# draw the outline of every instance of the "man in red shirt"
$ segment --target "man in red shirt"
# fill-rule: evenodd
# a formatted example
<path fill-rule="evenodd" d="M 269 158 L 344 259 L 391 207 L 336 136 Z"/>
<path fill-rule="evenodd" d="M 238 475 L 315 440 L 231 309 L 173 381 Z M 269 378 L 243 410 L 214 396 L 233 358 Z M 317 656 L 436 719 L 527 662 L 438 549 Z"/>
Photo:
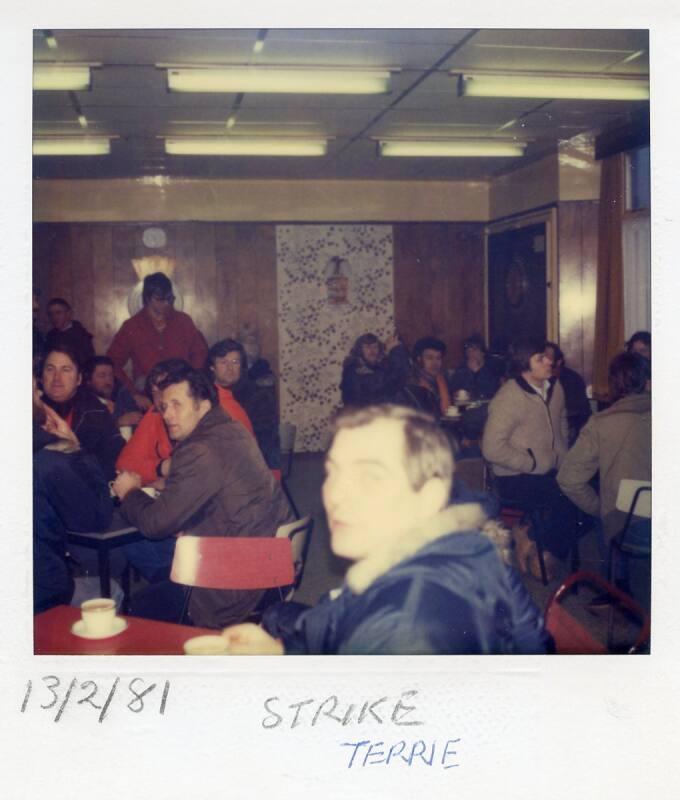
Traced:
<path fill-rule="evenodd" d="M 150 369 L 160 361 L 172 358 L 184 359 L 197 369 L 203 367 L 208 351 L 205 339 L 188 314 L 175 310 L 172 283 L 163 273 L 158 272 L 144 278 L 142 297 L 144 308 L 124 323 L 114 338 L 106 354 L 114 361 L 116 378 L 129 390 L 140 407 L 146 409 L 151 405 L 149 399 L 135 388 L 140 386 Z M 133 383 L 123 369 L 128 361 L 132 361 Z"/>

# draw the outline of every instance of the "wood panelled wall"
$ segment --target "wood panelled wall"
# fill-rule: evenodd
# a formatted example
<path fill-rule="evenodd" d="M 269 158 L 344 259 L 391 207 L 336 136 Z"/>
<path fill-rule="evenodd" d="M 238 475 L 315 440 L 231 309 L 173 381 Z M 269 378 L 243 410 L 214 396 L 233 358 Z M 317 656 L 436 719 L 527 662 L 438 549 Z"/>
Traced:
<path fill-rule="evenodd" d="M 592 384 L 593 368 L 597 272 L 598 202 L 592 201 L 559 202 L 558 209 L 559 314 L 559 339 L 567 364 L 582 375 L 587 384 Z"/>
<path fill-rule="evenodd" d="M 34 283 L 41 288 L 41 322 L 46 330 L 45 304 L 53 296 L 65 297 L 73 306 L 75 315 L 94 335 L 96 352 L 103 353 L 121 324 L 128 318 L 127 297 L 137 280 L 131 260 L 156 253 L 174 258 L 177 264 L 172 280 L 182 293 L 185 311 L 190 314 L 210 344 L 226 336 L 235 336 L 244 322 L 257 326 L 263 358 L 267 358 L 278 374 L 278 347 L 275 225 L 266 224 L 186 222 L 161 224 L 167 235 L 166 247 L 150 251 L 141 240 L 146 224 L 106 223 L 41 223 L 34 225 Z M 444 340 L 448 346 L 447 366 L 455 366 L 462 358 L 462 340 L 472 332 L 484 330 L 484 253 L 483 224 L 472 223 L 394 224 L 395 325 L 411 346 L 421 336 L 434 335 Z"/>
<path fill-rule="evenodd" d="M 410 346 L 422 336 L 435 335 L 447 344 L 446 366 L 455 368 L 463 359 L 462 340 L 475 331 L 484 335 L 485 320 L 484 275 L 484 225 L 472 223 L 431 223 L 394 225 L 394 258 L 395 318 L 397 329 Z"/>
<path fill-rule="evenodd" d="M 45 305 L 52 296 L 64 297 L 73 305 L 75 316 L 94 334 L 96 351 L 103 354 L 121 324 L 129 317 L 127 302 L 129 292 L 137 282 L 131 259 L 157 254 L 173 258 L 177 261 L 173 280 L 184 300 L 183 310 L 190 314 L 210 344 L 227 336 L 235 336 L 244 322 L 257 327 L 262 354 L 278 372 L 277 301 L 275 227 L 270 224 L 235 224 L 188 222 L 162 224 L 167 236 L 166 247 L 154 251 L 144 246 L 142 239 L 144 224 L 98 223 L 35 224 L 34 229 L 34 283 L 41 288 L 41 322 L 46 329 Z"/>

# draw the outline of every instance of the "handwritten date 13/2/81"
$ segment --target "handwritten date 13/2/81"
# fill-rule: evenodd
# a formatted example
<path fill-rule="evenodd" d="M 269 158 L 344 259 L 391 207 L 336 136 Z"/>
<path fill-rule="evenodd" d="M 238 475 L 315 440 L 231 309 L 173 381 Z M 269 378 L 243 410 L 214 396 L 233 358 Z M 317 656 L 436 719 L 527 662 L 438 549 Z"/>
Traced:
<path fill-rule="evenodd" d="M 20 712 L 25 713 L 31 705 L 38 703 L 40 708 L 44 710 L 56 709 L 53 722 L 59 722 L 68 706 L 89 706 L 98 711 L 98 722 L 102 723 L 109 713 L 113 703 L 123 703 L 129 711 L 138 714 L 147 708 L 155 710 L 159 715 L 164 715 L 171 683 L 166 680 L 162 687 L 162 691 L 154 692 L 159 686 L 155 682 L 147 686 L 142 678 L 136 677 L 121 685 L 121 677 L 116 677 L 111 684 L 100 690 L 100 686 L 93 680 L 80 681 L 75 677 L 67 684 L 62 682 L 58 676 L 49 675 L 42 677 L 35 687 L 32 680 L 28 680 Z"/>

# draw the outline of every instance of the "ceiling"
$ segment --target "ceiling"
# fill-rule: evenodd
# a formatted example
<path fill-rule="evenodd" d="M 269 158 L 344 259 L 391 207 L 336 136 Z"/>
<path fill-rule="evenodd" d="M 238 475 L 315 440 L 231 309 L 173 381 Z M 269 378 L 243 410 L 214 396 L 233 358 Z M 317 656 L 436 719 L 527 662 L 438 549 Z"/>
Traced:
<path fill-rule="evenodd" d="M 646 102 L 510 99 L 458 97 L 450 70 L 477 69 L 548 71 L 649 76 L 649 42 L 647 30 L 368 29 L 168 30 L 51 30 L 58 47 L 48 48 L 45 31 L 34 31 L 35 62 L 94 62 L 91 90 L 82 92 L 46 91 L 34 92 L 33 135 L 114 135 L 110 156 L 34 157 L 35 178 L 115 178 L 153 175 L 269 179 L 354 179 L 485 180 L 556 150 L 558 141 L 628 121 Z M 166 71 L 155 65 L 244 65 L 388 67 L 394 70 L 391 93 L 384 95 L 322 95 L 170 93 L 167 89 Z M 163 136 L 224 135 L 313 135 L 331 137 L 327 156 L 314 158 L 166 156 Z M 375 139 L 383 137 L 514 137 L 531 141 L 523 158 L 379 158 Z M 259 34 L 265 41 L 260 53 L 252 51 Z M 87 118 L 87 130 L 78 123 L 78 110 Z M 226 121 L 235 112 L 236 124 L 227 132 Z"/>

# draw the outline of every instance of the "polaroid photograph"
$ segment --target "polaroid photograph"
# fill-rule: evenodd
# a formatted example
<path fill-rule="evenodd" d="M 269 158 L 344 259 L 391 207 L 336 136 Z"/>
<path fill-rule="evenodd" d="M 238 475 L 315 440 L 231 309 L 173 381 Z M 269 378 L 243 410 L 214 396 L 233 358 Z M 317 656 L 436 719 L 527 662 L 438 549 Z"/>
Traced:
<path fill-rule="evenodd" d="M 191 10 L 151 7 L 15 9 L 1 38 L 8 99 L 2 249 L 5 386 L 2 581 L 6 629 L 0 652 L 5 797 L 208 798 L 317 794 L 331 798 L 486 797 L 672 797 L 679 688 L 675 668 L 674 401 L 679 384 L 671 355 L 679 284 L 675 263 L 679 25 L 662 3 L 627 12 L 608 1 L 596 9 L 580 1 L 572 12 L 490 2 L 466 11 L 440 3 L 387 9 L 225 8 L 206 2 Z M 11 385 L 27 386 L 31 363 L 32 400 Z"/>

